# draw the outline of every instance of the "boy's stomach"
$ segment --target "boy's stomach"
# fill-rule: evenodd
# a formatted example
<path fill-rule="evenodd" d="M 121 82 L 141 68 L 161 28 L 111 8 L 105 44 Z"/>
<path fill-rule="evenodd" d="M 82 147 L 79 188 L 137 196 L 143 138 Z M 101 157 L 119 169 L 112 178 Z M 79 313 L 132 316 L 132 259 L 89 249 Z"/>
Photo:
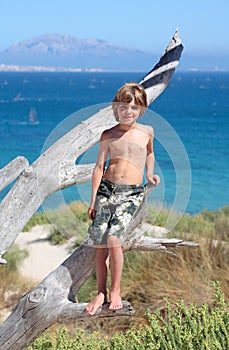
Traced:
<path fill-rule="evenodd" d="M 144 169 L 143 169 L 129 161 L 121 159 L 112 159 L 114 160 L 110 161 L 109 165 L 104 174 L 103 177 L 115 183 L 134 185 L 138 184 L 141 185 L 143 180 L 143 175 Z"/>

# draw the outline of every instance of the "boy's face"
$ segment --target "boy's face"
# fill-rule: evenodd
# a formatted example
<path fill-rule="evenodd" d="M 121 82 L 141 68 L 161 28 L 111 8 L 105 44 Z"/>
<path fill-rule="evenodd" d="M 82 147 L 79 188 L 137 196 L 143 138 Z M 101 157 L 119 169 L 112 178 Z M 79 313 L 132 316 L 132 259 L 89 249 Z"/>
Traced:
<path fill-rule="evenodd" d="M 134 100 L 133 100 L 129 103 L 117 103 L 117 111 L 119 122 L 120 124 L 133 125 L 137 120 L 140 115 L 141 111 L 141 107 L 138 105 L 136 105 Z"/>

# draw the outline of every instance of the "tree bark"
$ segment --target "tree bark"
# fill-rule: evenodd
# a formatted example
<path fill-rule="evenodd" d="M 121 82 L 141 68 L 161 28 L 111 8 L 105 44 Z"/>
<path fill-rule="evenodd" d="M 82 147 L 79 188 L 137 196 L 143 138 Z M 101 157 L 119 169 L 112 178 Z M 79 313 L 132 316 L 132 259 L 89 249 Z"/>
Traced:
<path fill-rule="evenodd" d="M 0 192 L 4 189 L 18 177 L 29 165 L 29 164 L 28 160 L 24 157 L 22 156 L 18 156 L 6 165 L 4 168 L 0 169 Z"/>
<path fill-rule="evenodd" d="M 25 160 L 16 175 L 15 170 L 12 179 L 21 174 L 16 183 L 3 200 L 0 207 L 0 261 L 5 262 L 2 256 L 13 242 L 23 227 L 49 194 L 74 184 L 89 181 L 91 177 L 93 165 L 75 165 L 75 160 L 98 141 L 102 131 L 116 124 L 111 107 L 109 106 L 80 124 L 60 139 L 46 151 L 29 167 Z M 75 303 L 75 296 L 80 288 L 84 284 L 94 271 L 94 265 L 95 249 L 82 244 L 76 251 L 55 270 L 50 273 L 41 283 L 22 298 L 13 312 L 0 326 L 0 350 L 17 350 L 24 349 L 46 329 L 55 323 L 64 320 L 82 319 L 88 316 L 85 311 L 85 303 L 79 304 Z M 158 64 L 142 79 L 141 84 L 145 87 L 149 103 L 156 99 L 168 85 L 176 66 L 179 61 L 183 47 L 177 31 Z M 166 248 L 172 248 L 183 245 L 195 245 L 197 244 L 176 239 L 154 239 L 144 236 L 144 231 L 142 221 L 146 211 L 146 201 L 143 205 L 129 226 L 124 235 L 123 250 L 156 250 L 173 253 Z M 108 311 L 107 304 L 97 311 L 93 318 L 101 317 L 130 316 L 135 312 L 130 304 L 124 301 L 124 309 L 113 312 Z M 5 174 L 8 174 L 13 165 L 9 165 L 1 171 Z M 153 186 L 149 184 L 146 187 L 148 193 L 152 190 Z M 4 186 L 8 181 L 4 181 Z"/>

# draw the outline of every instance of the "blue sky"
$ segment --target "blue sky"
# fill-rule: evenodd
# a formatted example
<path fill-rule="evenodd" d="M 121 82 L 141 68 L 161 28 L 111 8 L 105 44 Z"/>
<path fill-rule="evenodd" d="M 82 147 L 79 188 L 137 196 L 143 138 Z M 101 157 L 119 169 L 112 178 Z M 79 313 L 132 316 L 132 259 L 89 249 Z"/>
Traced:
<path fill-rule="evenodd" d="M 15 43 L 46 33 L 58 33 L 72 35 L 81 38 L 93 38 L 105 40 L 112 44 L 134 48 L 159 54 L 163 51 L 176 28 L 178 27 L 186 52 L 192 54 L 229 55 L 229 46 L 228 42 L 229 26 L 228 16 L 229 10 L 229 0 L 193 0 L 189 1 L 181 0 L 174 1 L 170 0 L 159 1 L 151 0 L 65 0 L 41 0 L 37 1 L 25 0 L 3 0 L 0 4 L 0 30 L 1 34 L 0 51 Z"/>

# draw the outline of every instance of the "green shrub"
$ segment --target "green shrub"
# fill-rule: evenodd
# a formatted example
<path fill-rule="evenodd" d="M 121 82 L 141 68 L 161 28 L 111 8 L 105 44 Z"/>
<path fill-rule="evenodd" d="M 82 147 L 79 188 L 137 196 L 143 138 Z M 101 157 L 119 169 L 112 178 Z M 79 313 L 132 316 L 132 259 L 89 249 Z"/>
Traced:
<path fill-rule="evenodd" d="M 229 241 L 229 206 L 226 206 L 216 211 L 212 211 L 206 210 L 201 212 L 200 215 L 208 222 L 212 224 L 214 228 L 215 234 L 217 234 L 217 238 L 222 240 Z"/>
<path fill-rule="evenodd" d="M 199 307 L 191 304 L 187 306 L 184 305 L 183 301 L 177 301 L 175 304 L 176 308 L 172 313 L 169 301 L 167 304 L 167 310 L 166 319 L 160 315 L 160 311 L 153 314 L 148 313 L 149 322 L 152 329 L 156 328 L 158 332 L 155 342 L 160 339 L 160 349 L 181 349 L 179 350 L 214 349 L 225 350 L 229 348 L 229 331 L 228 327 L 229 321 L 229 314 L 224 300 L 224 296 L 219 287 L 219 283 L 214 283 L 217 300 L 215 306 L 211 309 L 206 303 Z M 158 327 L 160 324 L 160 330 Z"/>
<path fill-rule="evenodd" d="M 48 239 L 50 240 L 52 244 L 56 245 L 61 244 L 63 244 L 67 242 L 67 238 L 58 230 L 54 227 L 53 226 L 49 235 L 48 234 Z"/>
<path fill-rule="evenodd" d="M 25 232 L 29 231 L 33 227 L 37 225 L 51 224 L 45 212 L 38 212 L 33 215 L 24 227 L 22 231 Z"/>
<path fill-rule="evenodd" d="M 174 221 L 176 224 L 174 228 L 171 232 L 171 235 L 174 235 L 174 232 L 182 237 L 182 234 L 208 235 L 210 237 L 214 237 L 221 240 L 229 241 L 229 206 L 226 206 L 216 211 L 204 210 L 199 213 L 194 215 L 184 214 L 173 212 L 170 218 L 170 222 Z M 148 211 L 145 221 L 151 223 L 152 225 L 165 226 L 170 212 L 168 208 L 163 208 L 160 210 L 154 206 L 150 204 Z"/>
<path fill-rule="evenodd" d="M 38 225 L 51 224 L 53 227 L 49 237 L 53 244 L 61 244 L 65 242 L 72 237 L 76 237 L 76 247 L 83 241 L 89 224 L 90 223 L 87 214 L 87 206 L 83 202 L 77 201 L 72 203 L 67 207 L 61 207 L 55 210 L 48 210 L 45 212 L 38 212 L 33 215 L 23 229 L 24 232 L 31 230 L 32 226 Z"/>
<path fill-rule="evenodd" d="M 148 324 L 139 329 L 132 327 L 126 332 L 116 332 L 110 338 L 106 337 L 102 339 L 98 332 L 87 336 L 82 330 L 76 330 L 75 335 L 70 336 L 65 328 L 59 328 L 54 339 L 44 334 L 34 342 L 27 350 L 51 350 L 62 349 L 71 350 L 75 349 L 108 350 L 206 350 L 228 350 L 229 346 L 229 315 L 219 283 L 214 283 L 216 300 L 215 304 L 211 309 L 206 303 L 198 307 L 192 304 L 185 306 L 182 300 L 176 301 L 173 306 L 167 299 L 167 306 L 164 314 L 158 311 L 154 313 L 147 311 L 146 314 L 148 320 Z"/>
<path fill-rule="evenodd" d="M 7 261 L 7 264 L 3 266 L 8 272 L 11 271 L 18 271 L 18 269 L 23 260 L 29 255 L 28 251 L 24 249 L 20 249 L 18 245 L 17 244 L 13 244 L 8 250 L 4 256 L 4 257 Z"/>
<path fill-rule="evenodd" d="M 147 217 L 146 215 L 145 221 L 152 224 L 153 225 L 164 227 L 168 218 L 169 212 L 169 210 L 165 208 L 163 208 L 159 211 L 152 203 L 148 208 L 147 213 Z"/>

